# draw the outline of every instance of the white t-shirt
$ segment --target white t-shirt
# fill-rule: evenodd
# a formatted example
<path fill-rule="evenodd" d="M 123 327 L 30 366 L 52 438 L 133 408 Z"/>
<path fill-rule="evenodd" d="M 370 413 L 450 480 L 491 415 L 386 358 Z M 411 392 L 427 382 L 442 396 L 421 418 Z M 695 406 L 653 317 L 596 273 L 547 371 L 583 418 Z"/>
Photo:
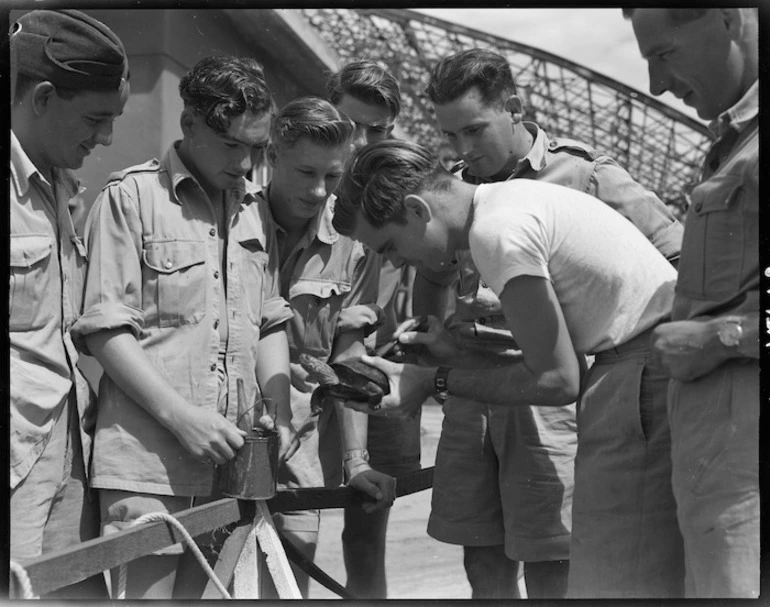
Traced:
<path fill-rule="evenodd" d="M 540 276 L 550 280 L 562 309 L 573 344 L 578 352 L 592 354 L 620 345 L 669 317 L 677 273 L 670 264 L 631 222 L 593 196 L 563 186 L 526 179 L 479 185 L 475 193 L 473 203 L 474 214 L 469 236 L 470 253 L 482 279 L 499 297 L 508 281 L 520 275 Z"/>

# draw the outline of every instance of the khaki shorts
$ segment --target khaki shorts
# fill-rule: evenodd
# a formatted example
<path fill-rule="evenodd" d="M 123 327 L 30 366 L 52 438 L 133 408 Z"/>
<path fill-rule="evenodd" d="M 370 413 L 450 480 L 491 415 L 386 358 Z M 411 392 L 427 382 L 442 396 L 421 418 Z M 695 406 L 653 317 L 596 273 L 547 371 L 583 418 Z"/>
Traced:
<path fill-rule="evenodd" d="M 122 531 L 132 526 L 135 521 L 145 514 L 160 512 L 172 514 L 191 508 L 194 498 L 187 496 L 172 496 L 145 494 L 124 491 L 103 489 L 99 491 L 103 536 Z M 154 552 L 153 555 L 177 555 L 184 553 L 184 546 L 181 542 Z"/>
<path fill-rule="evenodd" d="M 444 404 L 444 420 L 437 452 L 431 512 L 427 532 L 439 541 L 466 546 L 504 545 L 508 558 L 527 562 L 569 559 L 573 478 L 573 464 L 577 443 L 574 405 L 563 407 L 516 407 L 490 406 L 450 396 Z"/>
<path fill-rule="evenodd" d="M 575 484 L 569 589 L 569 598 L 682 598 L 684 576 L 682 539 L 677 525 L 675 504 L 671 483 L 671 441 L 666 407 L 668 379 L 661 368 L 652 363 L 648 347 L 650 337 L 648 331 L 619 347 L 598 354 L 585 380 L 578 411 L 579 446 L 575 464 Z"/>

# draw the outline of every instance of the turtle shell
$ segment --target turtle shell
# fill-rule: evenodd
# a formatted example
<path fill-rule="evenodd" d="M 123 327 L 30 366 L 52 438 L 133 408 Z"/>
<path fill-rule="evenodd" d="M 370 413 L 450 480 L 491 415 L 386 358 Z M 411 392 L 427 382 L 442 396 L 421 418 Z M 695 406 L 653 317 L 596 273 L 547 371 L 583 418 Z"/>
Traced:
<path fill-rule="evenodd" d="M 358 360 L 348 360 L 334 363 L 330 365 L 316 358 L 303 353 L 300 357 L 300 362 L 314 380 L 318 381 L 319 385 L 314 391 L 311 398 L 311 410 L 314 415 L 322 410 L 325 400 L 329 397 L 345 400 L 352 400 L 376 404 L 390 391 L 387 375 L 379 370 Z"/>

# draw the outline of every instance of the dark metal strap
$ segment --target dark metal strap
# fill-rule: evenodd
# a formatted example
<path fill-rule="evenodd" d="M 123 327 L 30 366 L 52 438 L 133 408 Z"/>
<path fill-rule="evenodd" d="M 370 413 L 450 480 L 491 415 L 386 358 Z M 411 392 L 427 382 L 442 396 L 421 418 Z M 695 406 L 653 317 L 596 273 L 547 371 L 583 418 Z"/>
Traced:
<path fill-rule="evenodd" d="M 344 599 L 354 599 L 358 598 L 337 582 L 322 570 L 311 560 L 306 557 L 279 531 L 278 535 L 288 558 L 299 568 L 317 582 Z M 400 497 L 432 487 L 434 467 L 431 467 L 396 477 L 396 497 Z M 353 490 L 357 497 L 360 504 L 360 492 Z M 351 499 L 346 505 L 353 503 Z"/>

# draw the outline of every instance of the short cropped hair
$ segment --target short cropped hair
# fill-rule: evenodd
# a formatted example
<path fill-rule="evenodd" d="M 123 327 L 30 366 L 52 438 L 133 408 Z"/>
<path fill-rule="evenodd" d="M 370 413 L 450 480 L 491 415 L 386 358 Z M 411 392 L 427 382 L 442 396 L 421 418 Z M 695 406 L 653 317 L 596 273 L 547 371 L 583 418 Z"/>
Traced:
<path fill-rule="evenodd" d="M 13 95 L 13 103 L 16 104 L 20 103 L 24 96 L 38 84 L 44 81 L 22 73 L 16 73 Z M 70 100 L 74 98 L 79 92 L 87 92 L 83 90 L 80 91 L 73 89 L 60 86 L 52 83 L 55 88 L 56 93 L 61 99 Z"/>
<path fill-rule="evenodd" d="M 669 20 L 672 25 L 677 26 L 685 24 L 699 19 L 705 15 L 711 9 L 707 8 L 694 8 L 690 9 L 686 8 L 666 8 L 667 14 Z M 622 11 L 624 18 L 631 19 L 634 12 L 638 9 L 632 8 L 623 8 Z"/>
<path fill-rule="evenodd" d="M 506 58 L 496 53 L 483 49 L 469 49 L 444 58 L 435 65 L 431 73 L 426 93 L 433 104 L 440 105 L 450 103 L 466 93 L 473 87 L 477 87 L 485 104 L 489 106 L 501 103 L 508 97 L 517 93 L 510 66 Z"/>
<path fill-rule="evenodd" d="M 227 56 L 211 56 L 200 60 L 180 81 L 179 91 L 185 107 L 204 117 L 206 124 L 217 132 L 223 133 L 229 129 L 231 119 L 241 115 L 248 111 L 258 115 L 274 112 L 274 103 L 264 77 L 264 72 L 261 64 L 252 58 Z"/>
<path fill-rule="evenodd" d="M 319 97 L 308 96 L 296 99 L 285 105 L 273 118 L 271 126 L 271 142 L 277 146 L 291 147 L 302 138 L 307 138 L 316 144 L 327 147 L 335 147 L 352 142 L 355 126 L 352 121 L 329 102 Z"/>
<path fill-rule="evenodd" d="M 337 198 L 334 211 L 333 226 L 340 234 L 349 235 L 354 231 L 359 213 L 376 229 L 389 223 L 406 224 L 406 208 L 403 201 L 407 195 L 426 190 L 442 190 L 450 187 L 453 177 L 427 149 L 415 143 L 393 139 L 370 144 L 359 151 L 344 175 L 336 192 Z"/>
<path fill-rule="evenodd" d="M 393 119 L 397 118 L 401 107 L 401 95 L 398 81 L 389 71 L 370 60 L 358 60 L 347 64 L 338 71 L 331 74 L 327 81 L 327 91 L 329 98 L 333 104 L 338 105 L 345 93 L 364 103 L 387 107 Z"/>

